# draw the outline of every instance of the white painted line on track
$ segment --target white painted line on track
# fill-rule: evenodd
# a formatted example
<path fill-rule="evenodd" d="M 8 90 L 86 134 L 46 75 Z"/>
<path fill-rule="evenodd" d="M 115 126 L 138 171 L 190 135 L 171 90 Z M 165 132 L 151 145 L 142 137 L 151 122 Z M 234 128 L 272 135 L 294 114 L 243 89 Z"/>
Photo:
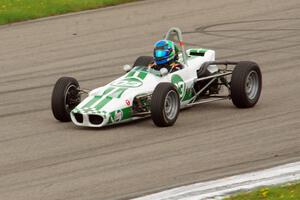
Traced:
<path fill-rule="evenodd" d="M 145 196 L 133 199 L 134 200 L 195 200 L 218 199 L 222 199 L 222 197 L 235 192 L 248 190 L 259 187 L 263 186 L 280 184 L 293 181 L 300 180 L 300 162 L 293 163 L 282 165 L 268 169 L 243 174 L 224 178 L 216 180 L 198 183 L 190 185 L 183 186 L 176 188 Z"/>

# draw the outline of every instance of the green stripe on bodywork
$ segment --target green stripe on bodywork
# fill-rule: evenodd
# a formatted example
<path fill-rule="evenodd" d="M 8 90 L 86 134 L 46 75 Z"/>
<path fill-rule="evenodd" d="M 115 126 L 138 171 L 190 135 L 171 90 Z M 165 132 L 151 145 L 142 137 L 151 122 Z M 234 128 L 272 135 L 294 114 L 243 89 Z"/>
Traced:
<path fill-rule="evenodd" d="M 90 107 L 103 96 L 93 96 L 93 98 L 87 103 L 83 106 L 80 108 Z"/>
<path fill-rule="evenodd" d="M 132 77 L 134 75 L 136 71 L 135 70 L 131 70 L 131 71 L 127 73 L 126 77 Z"/>
<path fill-rule="evenodd" d="M 121 109 L 122 113 L 123 113 L 121 121 L 126 120 L 132 117 L 132 107 L 129 107 Z M 118 110 L 111 112 L 110 115 L 108 124 L 111 124 L 116 122 L 112 120 L 116 119 L 115 118 L 115 114 Z"/>
<path fill-rule="evenodd" d="M 127 73 L 126 77 L 134 77 L 136 76 L 141 79 L 144 80 L 148 73 L 147 68 L 143 67 L 137 67 L 133 68 L 130 72 Z M 137 73 L 138 75 L 135 74 Z"/>
<path fill-rule="evenodd" d="M 97 110 L 100 110 L 102 108 L 108 103 L 112 100 L 112 97 L 108 96 L 104 98 L 100 103 L 95 106 L 96 111 Z"/>
<path fill-rule="evenodd" d="M 109 95 L 112 97 L 120 98 L 122 95 L 127 89 L 128 88 L 119 88 L 111 94 Z"/>
<path fill-rule="evenodd" d="M 208 51 L 208 49 L 198 49 L 198 52 L 204 53 Z"/>
<path fill-rule="evenodd" d="M 103 95 L 105 95 L 112 91 L 112 90 L 116 88 L 110 87 L 106 89 L 103 93 Z"/>
<path fill-rule="evenodd" d="M 193 89 L 192 88 L 188 88 L 186 91 L 185 95 L 182 100 L 183 101 L 189 100 L 194 96 L 193 93 Z"/>
<path fill-rule="evenodd" d="M 112 124 L 114 122 L 111 120 L 115 118 L 115 112 L 111 112 L 110 115 L 109 119 L 108 124 Z"/>
<path fill-rule="evenodd" d="M 205 54 L 205 53 L 209 50 L 205 49 L 201 48 L 203 49 L 190 49 L 189 51 L 189 55 L 194 56 L 204 56 Z"/>
<path fill-rule="evenodd" d="M 132 115 L 132 108 L 130 107 L 129 107 L 122 109 L 123 113 L 122 121 L 123 120 L 129 119 Z"/>
<path fill-rule="evenodd" d="M 138 75 L 139 78 L 143 80 L 144 80 L 148 73 L 149 72 L 144 71 L 140 71 L 140 73 Z"/>

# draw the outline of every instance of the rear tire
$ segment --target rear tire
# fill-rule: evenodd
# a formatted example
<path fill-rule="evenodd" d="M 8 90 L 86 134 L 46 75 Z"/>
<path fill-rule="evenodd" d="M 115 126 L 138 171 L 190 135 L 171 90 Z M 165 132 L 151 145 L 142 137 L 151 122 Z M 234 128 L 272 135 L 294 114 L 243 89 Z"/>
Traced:
<path fill-rule="evenodd" d="M 173 84 L 169 83 L 159 83 L 156 87 L 152 95 L 151 102 L 151 116 L 153 121 L 156 126 L 160 127 L 164 127 L 171 126 L 176 122 L 180 109 L 180 101 L 178 93 L 175 86 Z"/>
<path fill-rule="evenodd" d="M 133 67 L 139 66 L 143 66 L 146 67 L 150 64 L 154 62 L 154 61 L 153 57 L 149 56 L 141 56 L 137 58 L 133 65 Z"/>
<path fill-rule="evenodd" d="M 254 62 L 244 61 L 240 61 L 236 66 L 233 71 L 231 81 L 231 95 L 232 101 L 235 106 L 239 108 L 249 108 L 255 106 L 255 105 L 258 101 L 261 93 L 262 85 L 262 77 L 260 69 L 258 65 Z"/>
<path fill-rule="evenodd" d="M 78 88 L 79 88 L 79 85 L 77 80 L 71 77 L 60 77 L 62 78 L 58 79 L 54 87 L 52 94 L 52 98 L 51 102 L 52 112 L 55 118 L 60 121 L 63 122 L 67 122 L 71 121 L 70 114 L 71 110 L 72 110 L 79 104 L 81 99 L 80 96 Z"/>

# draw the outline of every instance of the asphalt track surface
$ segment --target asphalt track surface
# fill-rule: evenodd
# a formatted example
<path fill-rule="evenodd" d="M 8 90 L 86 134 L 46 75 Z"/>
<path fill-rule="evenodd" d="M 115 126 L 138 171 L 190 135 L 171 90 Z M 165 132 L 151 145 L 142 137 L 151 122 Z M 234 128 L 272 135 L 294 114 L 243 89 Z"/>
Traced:
<path fill-rule="evenodd" d="M 149 0 L 114 7 L 4 26 L 0 28 L 0 200 L 33 200 L 74 199 L 83 200 L 106 199 L 126 199 L 186 184 L 208 180 L 300 160 L 300 2 L 296 0 L 285 1 L 253 0 L 204 1 L 200 0 Z M 236 109 L 229 100 L 197 106 L 181 112 L 175 126 L 168 128 L 156 128 L 150 119 L 103 129 L 76 128 L 72 123 L 60 123 L 54 120 L 50 110 L 50 98 L 54 82 L 61 76 L 67 75 L 76 77 L 83 88 L 93 88 L 104 84 L 123 74 L 121 65 L 132 62 L 140 55 L 151 55 L 154 42 L 160 38 L 171 26 L 177 26 L 185 31 L 184 39 L 189 45 L 215 49 L 219 60 L 252 60 L 258 62 L 263 72 L 263 93 L 257 106 L 252 109 Z"/>

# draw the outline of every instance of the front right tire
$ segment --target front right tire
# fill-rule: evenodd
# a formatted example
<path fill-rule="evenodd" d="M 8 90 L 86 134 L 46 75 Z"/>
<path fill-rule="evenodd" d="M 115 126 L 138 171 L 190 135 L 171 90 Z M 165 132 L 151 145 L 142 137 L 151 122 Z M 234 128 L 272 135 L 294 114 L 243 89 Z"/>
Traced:
<path fill-rule="evenodd" d="M 176 122 L 180 109 L 180 101 L 178 93 L 175 86 L 173 84 L 169 83 L 159 83 L 156 87 L 152 95 L 151 102 L 151 117 L 155 125 L 159 127 L 164 127 L 171 126 Z"/>

